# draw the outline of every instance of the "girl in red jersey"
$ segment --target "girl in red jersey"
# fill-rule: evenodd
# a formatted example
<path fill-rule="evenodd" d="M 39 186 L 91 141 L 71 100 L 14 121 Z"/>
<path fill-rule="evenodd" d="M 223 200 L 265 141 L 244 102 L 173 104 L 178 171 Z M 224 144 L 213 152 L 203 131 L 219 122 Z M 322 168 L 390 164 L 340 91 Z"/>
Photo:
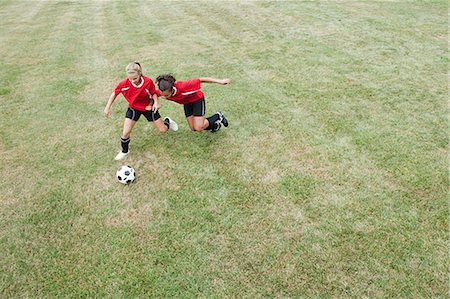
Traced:
<path fill-rule="evenodd" d="M 168 100 L 176 102 L 184 105 L 184 110 L 187 121 L 191 130 L 196 131 L 210 130 L 212 132 L 216 132 L 220 129 L 222 123 L 226 128 L 228 125 L 228 121 L 220 111 L 207 118 L 204 117 L 205 113 L 205 103 L 204 94 L 201 89 L 201 83 L 214 83 L 224 85 L 230 84 L 231 80 L 227 78 L 223 79 L 219 79 L 208 77 L 197 78 L 185 81 L 177 81 L 171 74 L 167 74 L 156 77 L 159 90 L 158 92 L 160 96 L 164 97 Z M 147 109 L 151 109 L 150 105 Z"/>
<path fill-rule="evenodd" d="M 122 160 L 129 152 L 130 135 L 133 128 L 141 115 L 144 115 L 149 122 L 153 122 L 155 126 L 161 133 L 166 132 L 169 128 L 175 131 L 178 131 L 178 125 L 167 116 L 163 122 L 158 110 L 160 106 L 153 81 L 149 78 L 142 75 L 142 70 L 141 65 L 137 62 L 127 64 L 126 69 L 127 78 L 123 80 L 119 83 L 110 97 L 104 109 L 104 113 L 105 117 L 109 117 L 112 105 L 117 96 L 121 93 L 128 102 L 129 106 L 125 116 L 125 120 L 121 137 L 121 151 L 116 155 L 115 160 Z"/>

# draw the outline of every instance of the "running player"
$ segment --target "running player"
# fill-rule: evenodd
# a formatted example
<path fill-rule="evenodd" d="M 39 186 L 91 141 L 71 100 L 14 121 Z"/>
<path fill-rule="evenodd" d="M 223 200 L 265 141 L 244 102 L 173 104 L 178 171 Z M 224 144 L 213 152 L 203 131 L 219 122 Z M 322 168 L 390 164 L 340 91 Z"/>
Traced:
<path fill-rule="evenodd" d="M 168 100 L 184 105 L 184 111 L 188 124 L 192 131 L 198 131 L 209 130 L 212 132 L 216 132 L 220 129 L 222 124 L 226 127 L 228 127 L 228 121 L 222 113 L 218 112 L 207 118 L 204 117 L 205 113 L 205 100 L 203 91 L 201 89 L 201 83 L 214 83 L 224 85 L 230 84 L 231 80 L 227 78 L 223 79 L 219 79 L 208 77 L 197 78 L 185 81 L 177 81 L 171 74 L 165 74 L 157 77 L 156 81 L 159 89 L 158 94 Z M 151 106 L 147 107 L 148 111 L 151 107 Z"/>
<path fill-rule="evenodd" d="M 156 128 L 162 133 L 166 132 L 169 128 L 174 131 L 178 131 L 178 126 L 173 120 L 168 117 L 162 120 L 158 110 L 160 106 L 153 81 L 149 78 L 142 75 L 142 70 L 141 66 L 137 61 L 126 66 L 126 78 L 119 83 L 110 97 L 104 109 L 104 113 L 105 117 L 109 117 L 111 111 L 111 107 L 117 96 L 121 93 L 128 102 L 129 106 L 126 112 L 121 139 L 121 151 L 116 155 L 115 160 L 120 160 L 127 156 L 129 152 L 130 135 L 133 128 L 141 115 L 144 115 L 149 122 L 153 122 Z"/>

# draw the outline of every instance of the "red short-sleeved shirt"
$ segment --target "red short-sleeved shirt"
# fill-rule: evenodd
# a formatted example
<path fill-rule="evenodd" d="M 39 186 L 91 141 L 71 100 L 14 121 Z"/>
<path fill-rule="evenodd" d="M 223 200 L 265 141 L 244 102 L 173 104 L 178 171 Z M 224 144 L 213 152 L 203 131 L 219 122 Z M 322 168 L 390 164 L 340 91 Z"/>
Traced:
<path fill-rule="evenodd" d="M 171 97 L 167 97 L 167 101 L 168 100 L 176 102 L 180 104 L 186 104 L 194 102 L 204 97 L 204 93 L 201 90 L 201 82 L 199 78 L 189 80 L 183 81 L 176 81 L 174 84 L 174 92 Z M 157 95 L 160 95 L 159 91 Z"/>
<path fill-rule="evenodd" d="M 141 76 L 142 80 L 143 80 L 140 85 L 136 86 L 127 78 L 121 81 L 117 86 L 114 91 L 117 96 L 120 92 L 129 103 L 129 107 L 141 111 L 146 111 L 146 107 L 151 103 L 151 97 L 156 91 L 155 86 L 152 80 L 145 76 Z"/>

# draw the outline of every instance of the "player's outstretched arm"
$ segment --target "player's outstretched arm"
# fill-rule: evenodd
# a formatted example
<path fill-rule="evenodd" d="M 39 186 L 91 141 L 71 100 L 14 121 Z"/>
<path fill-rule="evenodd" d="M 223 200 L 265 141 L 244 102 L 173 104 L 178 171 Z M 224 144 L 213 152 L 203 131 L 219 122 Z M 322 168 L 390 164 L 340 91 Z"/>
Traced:
<path fill-rule="evenodd" d="M 209 77 L 202 77 L 200 78 L 199 78 L 202 83 L 214 83 L 224 85 L 230 84 L 231 82 L 232 81 L 228 78 L 220 79 Z"/>
<path fill-rule="evenodd" d="M 111 111 L 111 107 L 113 103 L 117 96 L 114 91 L 109 98 L 109 99 L 104 109 L 104 115 L 105 117 L 109 117 Z"/>

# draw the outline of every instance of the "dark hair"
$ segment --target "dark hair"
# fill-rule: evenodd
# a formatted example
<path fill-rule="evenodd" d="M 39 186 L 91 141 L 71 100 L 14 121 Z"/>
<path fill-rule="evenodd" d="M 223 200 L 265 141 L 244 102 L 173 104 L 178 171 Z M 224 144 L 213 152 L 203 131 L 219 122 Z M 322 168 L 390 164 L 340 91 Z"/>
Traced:
<path fill-rule="evenodd" d="M 156 80 L 158 85 L 159 90 L 162 91 L 172 90 L 173 87 L 176 80 L 174 76 L 170 74 L 164 74 L 166 75 L 162 75 L 158 76 Z"/>

